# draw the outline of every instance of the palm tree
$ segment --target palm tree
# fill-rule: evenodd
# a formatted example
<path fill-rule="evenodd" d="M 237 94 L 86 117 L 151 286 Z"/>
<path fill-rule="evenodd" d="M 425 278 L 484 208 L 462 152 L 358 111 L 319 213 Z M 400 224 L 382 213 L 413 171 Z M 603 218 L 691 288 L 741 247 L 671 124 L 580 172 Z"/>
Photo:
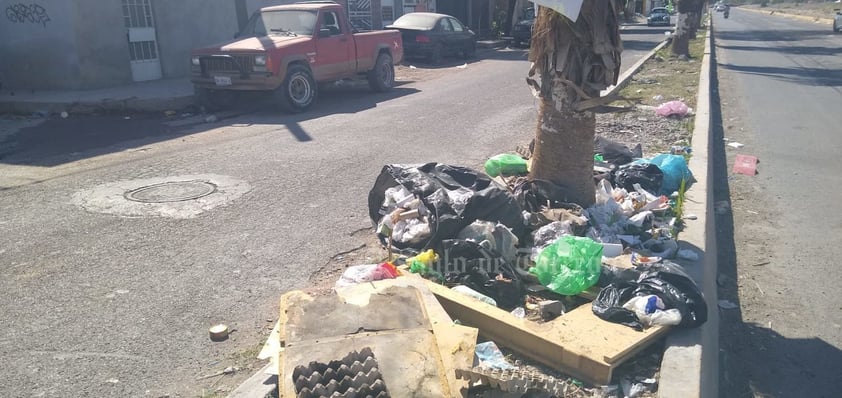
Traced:
<path fill-rule="evenodd" d="M 696 30 L 699 28 L 701 15 L 704 4 L 704 0 L 677 0 L 677 8 L 678 16 L 675 33 L 673 37 L 671 48 L 673 56 L 684 57 L 689 57 L 689 42 L 691 38 L 695 38 Z"/>
<path fill-rule="evenodd" d="M 620 8 L 614 0 L 585 0 L 575 22 L 550 8 L 540 7 L 533 31 L 529 60 L 534 63 L 526 80 L 534 89 L 539 100 L 539 113 L 530 179 L 541 179 L 550 181 L 566 189 L 570 197 L 558 199 L 588 207 L 594 203 L 593 158 L 593 143 L 595 132 L 595 116 L 592 109 L 607 102 L 599 97 L 600 91 L 616 83 L 620 68 L 620 56 L 622 47 L 619 31 L 618 15 Z"/>

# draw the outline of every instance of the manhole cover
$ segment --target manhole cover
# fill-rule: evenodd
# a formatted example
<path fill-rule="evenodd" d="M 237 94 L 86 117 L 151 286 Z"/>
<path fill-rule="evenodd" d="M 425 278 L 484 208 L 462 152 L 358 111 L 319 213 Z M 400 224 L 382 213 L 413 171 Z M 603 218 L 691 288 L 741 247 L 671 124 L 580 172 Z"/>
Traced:
<path fill-rule="evenodd" d="M 211 194 L 217 191 L 217 185 L 204 181 L 192 180 L 194 181 L 173 181 L 150 185 L 135 189 L 125 192 L 124 197 L 129 200 L 137 202 L 148 203 L 163 203 L 187 201 L 197 199 Z"/>

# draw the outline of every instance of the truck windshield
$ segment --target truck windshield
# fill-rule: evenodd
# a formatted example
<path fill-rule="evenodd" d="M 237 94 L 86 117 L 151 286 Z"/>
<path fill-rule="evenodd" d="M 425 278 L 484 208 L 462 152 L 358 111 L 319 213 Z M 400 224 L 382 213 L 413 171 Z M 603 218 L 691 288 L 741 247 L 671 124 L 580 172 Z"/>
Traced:
<path fill-rule="evenodd" d="M 313 35 L 314 29 L 316 23 L 317 15 L 315 11 L 301 10 L 281 10 L 277 11 L 267 11 L 255 13 L 244 28 L 238 35 L 240 37 L 263 36 L 272 35 L 305 35 L 309 36 Z"/>

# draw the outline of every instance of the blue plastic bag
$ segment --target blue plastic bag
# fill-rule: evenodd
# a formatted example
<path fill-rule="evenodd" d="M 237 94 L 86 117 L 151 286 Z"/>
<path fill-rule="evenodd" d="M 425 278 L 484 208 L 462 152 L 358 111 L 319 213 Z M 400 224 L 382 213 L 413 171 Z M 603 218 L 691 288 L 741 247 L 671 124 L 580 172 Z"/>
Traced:
<path fill-rule="evenodd" d="M 688 167 L 686 160 L 683 155 L 660 154 L 647 161 L 658 166 L 664 174 L 663 181 L 660 194 L 669 195 L 679 190 L 682 179 L 686 180 L 687 187 L 693 181 L 693 177 Z"/>

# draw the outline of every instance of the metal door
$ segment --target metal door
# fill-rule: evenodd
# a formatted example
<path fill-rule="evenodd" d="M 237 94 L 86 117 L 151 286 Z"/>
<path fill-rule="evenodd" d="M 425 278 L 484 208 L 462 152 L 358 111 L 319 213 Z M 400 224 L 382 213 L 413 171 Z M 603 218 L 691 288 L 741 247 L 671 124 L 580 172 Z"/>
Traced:
<path fill-rule="evenodd" d="M 132 77 L 134 81 L 143 81 L 160 79 L 162 75 L 161 65 L 158 52 L 151 0 L 122 0 L 122 5 L 125 24 L 127 31 Z"/>

